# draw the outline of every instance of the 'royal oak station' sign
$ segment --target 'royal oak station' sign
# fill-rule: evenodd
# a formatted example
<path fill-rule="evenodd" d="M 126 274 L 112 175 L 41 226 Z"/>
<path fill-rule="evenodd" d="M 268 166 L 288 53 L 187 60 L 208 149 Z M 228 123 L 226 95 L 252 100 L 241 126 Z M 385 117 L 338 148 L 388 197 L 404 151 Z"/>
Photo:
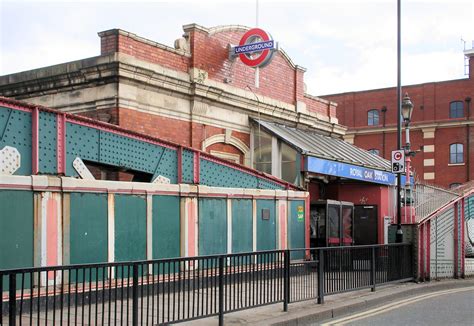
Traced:
<path fill-rule="evenodd" d="M 244 64 L 251 67 L 262 67 L 268 64 L 271 60 L 278 47 L 276 42 L 272 39 L 270 34 L 259 28 L 254 28 L 247 31 L 243 36 L 237 46 L 230 46 L 230 58 L 239 57 Z"/>

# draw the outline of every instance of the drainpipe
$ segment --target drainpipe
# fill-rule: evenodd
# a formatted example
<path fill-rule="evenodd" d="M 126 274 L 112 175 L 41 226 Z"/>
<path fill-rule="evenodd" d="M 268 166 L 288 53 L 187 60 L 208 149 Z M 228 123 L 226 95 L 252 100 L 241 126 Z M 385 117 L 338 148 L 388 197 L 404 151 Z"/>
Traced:
<path fill-rule="evenodd" d="M 383 140 L 382 157 L 384 158 L 386 157 L 385 148 L 385 143 L 386 143 L 385 139 L 386 135 L 385 135 L 386 117 L 387 108 L 388 107 L 384 106 L 381 109 L 382 114 L 383 112 Z"/>
<path fill-rule="evenodd" d="M 467 153 L 466 166 L 467 171 L 466 172 L 467 182 L 471 180 L 470 173 L 470 124 L 469 126 L 470 120 L 470 107 L 471 97 L 466 97 L 465 99 L 467 110 L 467 120 L 468 124 L 466 126 L 467 131 L 466 140 L 466 149 Z"/>

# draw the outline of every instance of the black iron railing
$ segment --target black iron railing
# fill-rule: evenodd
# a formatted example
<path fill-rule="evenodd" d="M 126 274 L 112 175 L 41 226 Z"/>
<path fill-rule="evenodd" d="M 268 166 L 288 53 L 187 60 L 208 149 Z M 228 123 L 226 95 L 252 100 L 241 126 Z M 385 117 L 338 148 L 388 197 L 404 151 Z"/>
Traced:
<path fill-rule="evenodd" d="M 412 247 L 408 244 L 385 245 L 282 250 L 131 262 L 111 263 L 0 270 L 0 293 L 2 297 L 0 312 L 0 324 L 19 325 L 91 324 L 98 325 L 122 324 L 145 325 L 166 324 L 218 315 L 222 326 L 224 313 L 277 303 L 283 303 L 283 309 L 287 311 L 289 303 L 305 300 L 316 299 L 322 304 L 326 295 L 366 288 L 375 289 L 376 285 L 413 279 Z"/>

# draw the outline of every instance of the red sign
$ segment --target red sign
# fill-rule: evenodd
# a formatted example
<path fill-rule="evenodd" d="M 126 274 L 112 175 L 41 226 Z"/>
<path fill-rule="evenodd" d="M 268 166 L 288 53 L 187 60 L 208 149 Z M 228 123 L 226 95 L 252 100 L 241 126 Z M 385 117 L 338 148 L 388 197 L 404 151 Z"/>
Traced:
<path fill-rule="evenodd" d="M 239 56 L 239 57 L 244 64 L 251 67 L 262 67 L 268 64 L 271 60 L 276 49 L 276 42 L 272 39 L 270 35 L 260 28 L 253 28 L 245 33 L 240 41 L 238 46 L 232 47 L 231 52 L 231 57 Z"/>

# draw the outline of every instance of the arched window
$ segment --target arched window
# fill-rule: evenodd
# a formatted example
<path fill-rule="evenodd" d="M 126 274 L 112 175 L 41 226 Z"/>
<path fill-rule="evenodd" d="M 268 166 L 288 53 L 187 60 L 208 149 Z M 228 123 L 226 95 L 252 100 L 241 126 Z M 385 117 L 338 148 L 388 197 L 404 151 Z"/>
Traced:
<path fill-rule="evenodd" d="M 449 188 L 452 189 L 456 188 L 462 185 L 460 184 L 462 183 L 453 183 L 449 185 Z"/>
<path fill-rule="evenodd" d="M 464 117 L 464 103 L 461 101 L 454 101 L 450 103 L 450 118 L 460 118 Z"/>
<path fill-rule="evenodd" d="M 379 114 L 378 110 L 374 109 L 368 111 L 368 125 L 370 126 L 374 125 L 378 125 L 379 123 Z"/>
<path fill-rule="evenodd" d="M 370 149 L 367 151 L 373 154 L 378 155 L 380 154 L 378 153 L 380 153 L 378 149 Z"/>
<path fill-rule="evenodd" d="M 451 164 L 462 163 L 464 162 L 463 157 L 463 144 L 460 143 L 450 144 L 450 161 L 449 161 Z"/>

